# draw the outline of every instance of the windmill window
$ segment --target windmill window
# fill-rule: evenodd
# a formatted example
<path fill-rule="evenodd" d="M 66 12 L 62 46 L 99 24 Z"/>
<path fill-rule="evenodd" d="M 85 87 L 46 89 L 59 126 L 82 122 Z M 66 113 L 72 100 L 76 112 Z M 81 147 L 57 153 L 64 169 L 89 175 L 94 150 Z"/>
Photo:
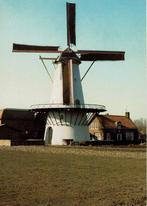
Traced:
<path fill-rule="evenodd" d="M 80 100 L 78 99 L 76 99 L 75 102 L 76 105 L 80 105 Z"/>

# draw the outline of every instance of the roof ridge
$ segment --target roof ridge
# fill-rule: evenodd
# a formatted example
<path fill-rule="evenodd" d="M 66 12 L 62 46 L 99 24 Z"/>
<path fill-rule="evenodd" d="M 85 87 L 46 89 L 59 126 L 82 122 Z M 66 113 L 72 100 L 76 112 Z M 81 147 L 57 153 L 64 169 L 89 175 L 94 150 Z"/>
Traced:
<path fill-rule="evenodd" d="M 115 116 L 124 117 L 128 117 L 124 115 L 113 115 L 107 114 L 103 116 Z"/>

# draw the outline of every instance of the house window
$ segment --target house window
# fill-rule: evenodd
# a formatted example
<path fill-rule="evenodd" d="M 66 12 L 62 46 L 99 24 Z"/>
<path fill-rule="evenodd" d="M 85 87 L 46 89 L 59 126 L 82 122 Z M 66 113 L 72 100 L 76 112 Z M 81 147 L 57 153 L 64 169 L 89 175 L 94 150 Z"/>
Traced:
<path fill-rule="evenodd" d="M 119 133 L 117 135 L 117 141 L 122 141 L 122 135 L 123 134 Z"/>
<path fill-rule="evenodd" d="M 111 140 L 111 134 L 110 133 L 106 133 L 106 140 L 109 141 Z"/>
<path fill-rule="evenodd" d="M 134 133 L 132 132 L 126 132 L 126 140 L 129 141 L 133 141 L 134 139 Z"/>
<path fill-rule="evenodd" d="M 119 129 L 123 128 L 122 127 L 122 123 L 119 121 L 120 122 L 115 122 L 116 127 Z"/>

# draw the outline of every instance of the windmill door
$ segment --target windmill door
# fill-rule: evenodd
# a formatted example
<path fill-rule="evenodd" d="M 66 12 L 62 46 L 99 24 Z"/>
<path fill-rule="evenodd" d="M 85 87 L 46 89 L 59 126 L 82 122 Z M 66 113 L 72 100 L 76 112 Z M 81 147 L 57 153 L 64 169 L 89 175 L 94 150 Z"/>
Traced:
<path fill-rule="evenodd" d="M 46 133 L 45 143 L 47 144 L 51 144 L 53 131 L 52 127 L 48 127 Z"/>

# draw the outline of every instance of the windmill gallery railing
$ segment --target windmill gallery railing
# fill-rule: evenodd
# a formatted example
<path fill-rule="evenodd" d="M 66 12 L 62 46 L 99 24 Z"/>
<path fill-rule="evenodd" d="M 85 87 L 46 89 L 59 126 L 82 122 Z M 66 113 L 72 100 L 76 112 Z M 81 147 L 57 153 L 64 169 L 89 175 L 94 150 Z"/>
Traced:
<path fill-rule="evenodd" d="M 51 109 L 82 109 L 89 110 L 102 111 L 106 111 L 106 107 L 104 105 L 90 104 L 81 104 L 77 105 L 73 104 L 67 105 L 63 104 L 65 105 L 61 104 L 37 104 L 35 105 L 31 105 L 31 109 L 34 110 L 40 109 L 41 110 L 46 109 L 50 110 Z"/>

